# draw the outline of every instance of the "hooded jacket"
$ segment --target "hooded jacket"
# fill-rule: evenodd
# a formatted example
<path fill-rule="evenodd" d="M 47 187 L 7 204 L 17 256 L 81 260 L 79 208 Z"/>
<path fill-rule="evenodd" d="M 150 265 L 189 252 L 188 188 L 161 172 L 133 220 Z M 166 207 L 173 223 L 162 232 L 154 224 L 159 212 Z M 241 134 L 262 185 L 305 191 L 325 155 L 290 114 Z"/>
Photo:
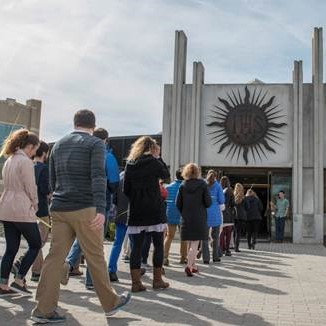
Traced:
<path fill-rule="evenodd" d="M 244 199 L 247 203 L 247 221 L 258 220 L 262 220 L 262 216 L 261 214 L 263 210 L 263 206 L 262 203 L 259 198 L 258 198 L 254 196 L 248 196 Z"/>
<path fill-rule="evenodd" d="M 181 214 L 181 240 L 191 241 L 204 240 L 208 240 L 208 235 L 207 214 L 206 209 L 210 206 L 212 202 L 208 187 L 205 181 L 200 179 L 191 179 L 183 182 L 179 189 L 176 201 L 176 205 Z"/>
<path fill-rule="evenodd" d="M 165 223 L 165 213 L 162 212 L 163 207 L 159 183 L 159 179 L 165 179 L 170 177 L 168 168 L 161 158 L 157 159 L 150 155 L 143 155 L 135 161 L 128 161 L 126 165 L 123 190 L 126 196 L 128 197 L 130 206 L 128 224 L 130 226 L 145 226 Z"/>

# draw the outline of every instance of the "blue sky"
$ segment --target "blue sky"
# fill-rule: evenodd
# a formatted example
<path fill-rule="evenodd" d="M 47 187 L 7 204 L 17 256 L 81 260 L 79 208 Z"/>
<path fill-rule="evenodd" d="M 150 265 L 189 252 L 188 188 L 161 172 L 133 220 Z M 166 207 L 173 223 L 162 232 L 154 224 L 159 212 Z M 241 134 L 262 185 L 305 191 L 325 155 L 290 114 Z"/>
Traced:
<path fill-rule="evenodd" d="M 174 30 L 184 30 L 188 38 L 187 81 L 192 82 L 192 61 L 202 61 L 205 67 L 205 83 L 244 83 L 256 78 L 269 82 L 291 82 L 293 60 L 301 58 L 304 62 L 304 82 L 311 82 L 311 36 L 315 26 L 326 27 L 326 1 L 278 0 L 178 0 L 68 0 L 0 0 L 0 41 L 0 99 L 14 98 L 23 103 L 29 98 L 37 98 L 43 101 L 41 136 L 48 141 L 55 140 L 71 130 L 73 113 L 80 108 L 92 108 L 96 113 L 98 126 L 106 127 L 112 136 L 157 133 L 162 130 L 163 84 L 172 82 L 173 70 Z"/>

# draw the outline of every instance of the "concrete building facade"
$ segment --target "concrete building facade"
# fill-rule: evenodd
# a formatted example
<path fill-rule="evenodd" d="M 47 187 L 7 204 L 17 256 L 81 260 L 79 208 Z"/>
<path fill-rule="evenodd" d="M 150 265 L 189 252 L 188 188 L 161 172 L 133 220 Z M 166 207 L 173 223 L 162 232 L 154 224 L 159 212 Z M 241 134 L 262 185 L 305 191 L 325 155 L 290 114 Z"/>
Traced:
<path fill-rule="evenodd" d="M 7 138 L 10 133 L 18 129 L 25 128 L 39 135 L 40 127 L 42 101 L 34 99 L 27 100 L 25 105 L 17 102 L 15 99 L 8 98 L 5 100 L 0 100 L 0 144 L 2 145 L 3 141 Z M 1 171 L 5 160 L 2 156 L 0 159 L 0 167 Z M 0 193 L 2 190 L 2 180 L 0 176 Z"/>
<path fill-rule="evenodd" d="M 177 31 L 175 39 L 174 74 L 173 84 L 164 85 L 164 103 L 162 145 L 163 157 L 169 165 L 172 173 L 178 168 L 189 162 L 194 162 L 200 165 L 204 174 L 207 169 L 214 168 L 222 175 L 228 175 L 232 183 L 241 182 L 248 188 L 252 187 L 261 198 L 265 206 L 264 218 L 261 231 L 273 238 L 275 230 L 273 217 L 270 208 L 270 203 L 280 190 L 284 190 L 291 203 L 291 217 L 286 224 L 286 235 L 296 243 L 322 243 L 324 238 L 325 200 L 324 194 L 326 159 L 326 135 L 323 130 L 325 123 L 326 94 L 323 79 L 323 49 L 322 28 L 314 28 L 312 40 L 312 83 L 303 83 L 302 61 L 294 61 L 292 83 L 265 84 L 256 79 L 252 83 L 226 84 L 204 84 L 204 65 L 200 62 L 194 62 L 192 84 L 186 84 L 187 37 L 183 31 Z"/>

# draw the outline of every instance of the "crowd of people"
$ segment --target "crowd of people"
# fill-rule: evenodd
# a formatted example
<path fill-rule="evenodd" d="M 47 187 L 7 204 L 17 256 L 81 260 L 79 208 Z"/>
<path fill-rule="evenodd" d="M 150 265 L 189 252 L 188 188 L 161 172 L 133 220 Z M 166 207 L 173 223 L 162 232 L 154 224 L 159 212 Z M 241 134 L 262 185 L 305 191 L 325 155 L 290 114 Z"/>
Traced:
<path fill-rule="evenodd" d="M 95 290 L 106 316 L 110 317 L 130 302 L 131 296 L 129 291 L 118 295 L 110 283 L 118 281 L 118 262 L 123 246 L 125 251 L 124 259 L 130 263 L 131 293 L 146 291 L 141 277 L 146 271 L 150 249 L 153 244 L 153 290 L 167 289 L 171 285 L 165 280 L 166 268 L 171 264 L 169 256 L 172 241 L 180 230 L 180 264 L 184 265 L 184 272 L 189 278 L 200 271 L 196 262 L 201 256 L 204 264 L 215 263 L 220 263 L 223 256 L 231 256 L 232 243 L 235 252 L 240 252 L 240 240 L 245 228 L 249 249 L 255 249 L 257 236 L 264 206 L 252 188 L 246 191 L 239 182 L 232 189 L 228 176 L 223 176 L 219 181 L 216 171 L 210 170 L 202 179 L 200 169 L 195 163 L 189 163 L 175 173 L 175 180 L 170 182 L 170 171 L 161 156 L 160 147 L 155 140 L 148 136 L 141 137 L 132 145 L 123 171 L 119 171 L 118 164 L 109 146 L 107 129 L 96 128 L 94 113 L 88 110 L 80 110 L 74 116 L 74 131 L 56 142 L 49 156 L 49 146 L 34 134 L 24 129 L 12 132 L 3 144 L 1 155 L 7 158 L 3 170 L 4 190 L 0 200 L 0 220 L 4 226 L 6 249 L 1 261 L 0 297 L 22 294 L 31 295 L 26 279 L 27 272 L 32 269 L 31 281 L 38 282 L 36 297 L 36 306 L 31 313 L 32 321 L 39 323 L 52 323 L 64 321 L 65 317 L 57 312 L 60 284 L 67 285 L 71 275 L 82 275 L 78 268 L 82 254 L 87 262 L 85 287 L 89 290 Z M 277 227 L 277 241 L 283 241 L 284 219 L 288 213 L 289 203 L 281 190 L 278 200 L 273 204 Z M 107 227 L 115 222 L 115 236 L 107 264 L 104 255 L 103 242 Z M 23 256 L 16 258 L 22 235 L 26 240 L 29 248 Z M 43 262 L 42 249 L 51 230 L 51 244 L 49 252 Z M 14 273 L 14 281 L 9 285 L 10 273 Z"/>

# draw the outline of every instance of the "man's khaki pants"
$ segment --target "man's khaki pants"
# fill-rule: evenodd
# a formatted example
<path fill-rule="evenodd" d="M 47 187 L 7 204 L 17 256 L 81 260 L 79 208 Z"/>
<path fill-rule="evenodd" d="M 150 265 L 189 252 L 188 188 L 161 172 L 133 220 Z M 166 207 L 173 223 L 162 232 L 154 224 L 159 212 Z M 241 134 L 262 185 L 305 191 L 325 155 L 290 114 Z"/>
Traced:
<path fill-rule="evenodd" d="M 59 298 L 60 283 L 63 273 L 63 265 L 74 240 L 77 237 L 88 264 L 89 269 L 95 289 L 104 311 L 109 312 L 119 302 L 119 298 L 116 293 L 111 287 L 108 275 L 106 262 L 104 258 L 103 237 L 103 229 L 95 231 L 90 229 L 90 224 L 96 213 L 95 208 L 88 208 L 80 210 L 67 212 L 51 211 L 52 223 L 52 239 L 49 253 L 44 262 L 36 295 L 36 299 L 38 303 L 35 311 L 45 316 L 50 315 L 56 310 Z"/>
<path fill-rule="evenodd" d="M 176 231 L 177 229 L 177 225 L 168 224 L 168 227 L 166 236 L 164 242 L 164 258 L 166 259 L 168 258 L 171 245 L 172 242 L 175 236 Z M 180 252 L 181 260 L 183 260 L 187 258 L 187 241 L 180 241 Z"/>
<path fill-rule="evenodd" d="M 43 254 L 42 249 L 46 243 L 48 239 L 49 232 L 50 230 L 48 226 L 41 222 L 39 222 L 38 225 L 40 233 L 41 239 L 42 248 L 40 250 L 32 266 L 32 273 L 39 274 L 41 273 L 41 271 L 43 263 Z M 49 216 L 48 216 L 40 218 L 40 219 L 49 225 L 50 224 L 50 220 Z"/>

